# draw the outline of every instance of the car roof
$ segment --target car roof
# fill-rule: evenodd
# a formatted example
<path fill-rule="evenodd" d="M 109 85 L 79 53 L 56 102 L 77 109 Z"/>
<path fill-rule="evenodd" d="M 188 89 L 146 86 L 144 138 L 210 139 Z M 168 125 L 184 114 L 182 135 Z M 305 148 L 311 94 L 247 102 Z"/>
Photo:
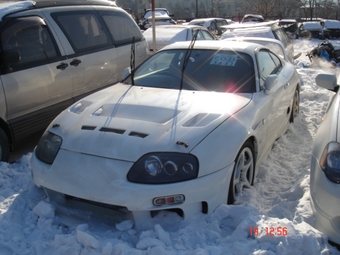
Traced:
<path fill-rule="evenodd" d="M 224 32 L 221 36 L 221 39 L 224 39 L 232 37 L 260 37 L 271 38 L 275 38 L 275 37 L 272 31 L 272 28 L 268 26 L 266 26 L 264 27 L 244 28 L 228 30 Z"/>
<path fill-rule="evenodd" d="M 14 13 L 31 9 L 37 8 L 41 8 L 59 6 L 92 5 L 112 6 L 117 7 L 115 3 L 115 1 L 105 0 L 36 0 L 34 1 L 22 1 L 4 2 L 0 3 L 0 19 L 1 21 L 4 16 Z"/>
<path fill-rule="evenodd" d="M 336 20 L 332 20 L 326 19 L 322 22 L 324 22 L 324 26 L 329 29 L 339 29 L 340 27 L 340 21 Z"/>
<path fill-rule="evenodd" d="M 209 40 L 198 40 L 200 41 L 195 41 L 194 48 L 195 49 L 217 50 L 215 51 L 224 50 L 228 50 L 249 53 L 247 54 L 254 55 L 255 50 L 259 47 L 264 48 L 266 48 L 256 43 L 244 42 L 236 42 L 230 41 L 230 42 L 215 40 L 217 41 Z M 174 49 L 188 49 L 191 43 L 190 41 L 182 41 L 180 42 L 176 42 L 167 46 L 162 49 L 161 50 L 161 51 L 165 50 Z"/>
<path fill-rule="evenodd" d="M 271 21 L 263 22 L 250 23 L 252 22 L 240 23 L 234 23 L 229 25 L 221 26 L 221 27 L 229 29 L 234 29 L 241 28 L 239 29 L 248 28 L 263 27 L 268 26 L 268 27 L 277 25 L 279 22 L 279 20 L 275 20 Z"/>
<path fill-rule="evenodd" d="M 260 37 L 235 37 L 233 38 L 228 38 L 223 40 L 228 41 L 236 41 L 243 42 L 241 41 L 247 42 L 251 42 L 260 44 L 265 46 L 267 48 L 266 43 L 271 44 L 276 44 L 280 47 L 280 51 L 283 53 L 282 57 L 287 60 L 287 56 L 284 45 L 283 46 L 282 42 L 277 39 L 268 38 Z M 274 52 L 276 52 L 272 50 L 274 49 L 270 49 Z M 282 54 L 277 54 L 280 55 Z M 278 53 L 277 51 L 276 53 Z"/>
<path fill-rule="evenodd" d="M 322 28 L 322 24 L 321 26 L 320 22 L 316 21 L 310 21 L 308 22 L 303 22 L 303 28 L 308 30 L 309 29 L 311 30 L 316 29 L 320 29 Z"/>

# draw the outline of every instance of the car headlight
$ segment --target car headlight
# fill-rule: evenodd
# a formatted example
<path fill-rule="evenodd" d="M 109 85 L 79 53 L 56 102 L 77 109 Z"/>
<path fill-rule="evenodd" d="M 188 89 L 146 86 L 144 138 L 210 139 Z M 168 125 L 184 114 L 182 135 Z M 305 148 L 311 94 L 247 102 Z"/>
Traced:
<path fill-rule="evenodd" d="M 340 182 L 340 144 L 336 142 L 330 142 L 326 147 L 321 157 L 320 161 L 320 165 L 321 169 L 325 172 L 326 175 L 331 181 L 339 184 Z"/>
<path fill-rule="evenodd" d="M 127 174 L 127 178 L 130 182 L 148 184 L 162 184 L 179 182 L 197 178 L 198 174 L 198 159 L 194 156 L 190 154 L 186 154 L 170 152 L 162 152 L 160 153 L 149 153 L 143 156 L 135 163 Z"/>
<path fill-rule="evenodd" d="M 62 143 L 62 138 L 59 136 L 49 132 L 47 132 L 43 134 L 38 143 L 36 148 L 35 153 L 38 159 L 44 162 L 44 163 L 51 164 L 53 163 L 56 156 Z"/>

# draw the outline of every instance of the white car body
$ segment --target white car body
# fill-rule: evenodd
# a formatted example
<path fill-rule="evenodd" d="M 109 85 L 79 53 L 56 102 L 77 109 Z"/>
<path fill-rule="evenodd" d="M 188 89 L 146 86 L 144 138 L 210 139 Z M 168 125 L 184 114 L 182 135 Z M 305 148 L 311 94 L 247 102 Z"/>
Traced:
<path fill-rule="evenodd" d="M 340 128 L 339 122 L 340 118 L 339 111 L 340 107 L 339 86 L 335 75 L 325 74 L 319 74 L 316 78 L 317 85 L 335 92 L 329 103 L 328 108 L 324 117 L 323 121 L 319 127 L 314 139 L 314 142 L 311 161 L 310 185 L 311 203 L 315 219 L 314 226 L 328 236 L 330 241 L 340 244 L 340 168 L 339 166 L 340 140 L 339 136 Z"/>
<path fill-rule="evenodd" d="M 224 40 L 228 38 L 243 37 L 261 37 L 273 39 L 277 39 L 284 45 L 287 56 L 290 62 L 294 63 L 294 59 L 298 58 L 300 56 L 294 54 L 294 48 L 292 43 L 285 31 L 281 27 L 277 26 L 278 21 L 273 21 L 271 22 L 260 22 L 257 24 L 249 24 L 251 25 L 243 24 L 226 26 L 224 27 L 228 29 L 220 36 L 221 40 Z"/>
<path fill-rule="evenodd" d="M 232 180 L 233 195 L 236 188 L 251 184 L 261 162 L 266 158 L 273 144 L 287 129 L 292 117 L 298 110 L 299 77 L 293 65 L 272 53 L 259 44 L 239 42 L 207 41 L 196 41 L 186 69 L 188 74 L 183 77 L 183 89 L 179 88 L 181 74 L 174 71 L 168 73 L 163 66 L 158 70 L 152 69 L 156 63 L 162 64 L 175 52 L 183 62 L 183 52 L 187 52 L 190 42 L 178 42 L 165 47 L 152 56 L 135 70 L 133 83 L 130 76 L 123 82 L 89 96 L 63 112 L 51 124 L 32 155 L 32 171 L 35 184 L 44 188 L 51 199 L 57 194 L 64 194 L 78 198 L 126 208 L 133 213 L 135 224 L 140 227 L 152 211 L 172 209 L 179 210 L 185 219 L 197 212 L 211 213 L 219 204 L 227 202 L 230 191 L 229 186 Z M 198 86 L 191 78 L 214 79 L 218 74 L 193 68 L 203 62 L 209 67 L 218 68 L 236 68 L 242 76 L 246 76 L 246 69 L 236 66 L 241 55 L 253 61 L 247 62 L 253 75 L 242 86 L 248 82 L 253 92 L 229 92 L 207 91 L 203 89 L 186 89 L 188 85 Z M 168 170 L 174 168 L 171 160 L 159 164 L 168 176 L 155 182 L 149 183 L 158 173 L 147 175 L 145 169 L 150 166 L 150 155 L 158 154 L 197 159 L 198 165 L 190 164 L 189 171 L 185 164 L 177 170 L 187 173 L 197 170 L 197 177 L 183 181 L 172 182 Z M 283 66 L 276 74 L 267 76 L 266 82 L 260 81 L 260 70 L 256 56 L 263 56 L 268 54 L 272 55 Z M 62 140 L 55 158 L 47 163 L 40 160 L 43 155 L 48 136 Z M 180 63 L 175 56 L 169 67 L 176 69 Z M 244 157 L 251 162 L 241 164 L 239 159 Z M 143 173 L 142 177 L 134 177 L 134 172 Z M 208 52 L 213 57 L 209 60 L 204 57 Z M 160 167 L 155 164 L 151 164 L 151 170 Z M 226 62 L 222 58 L 227 56 L 232 57 Z M 206 83 L 208 89 L 216 84 Z M 162 72 L 167 73 L 169 78 L 161 76 Z M 189 70 L 197 75 L 189 77 Z M 163 201 L 163 205 L 158 205 L 156 201 Z M 249 153 L 252 146 L 254 153 Z M 241 173 L 238 177 L 233 173 Z M 250 147 L 244 148 L 250 142 Z M 237 183 L 241 178 L 243 183 Z M 252 171 L 248 172 L 248 166 Z"/>
<path fill-rule="evenodd" d="M 284 46 L 280 41 L 276 39 L 257 37 L 234 37 L 230 38 L 223 39 L 226 41 L 231 41 L 248 42 L 257 43 L 262 45 L 268 48 L 272 51 L 286 60 L 289 61 L 288 57 L 287 59 L 287 54 L 285 50 Z"/>
<path fill-rule="evenodd" d="M 227 20 L 223 18 L 197 18 L 199 19 L 194 19 L 189 22 L 188 25 L 197 25 L 202 26 L 206 28 L 217 35 L 221 35 L 225 30 L 224 26 L 228 25 Z"/>
<path fill-rule="evenodd" d="M 157 26 L 155 32 L 156 51 L 157 51 L 166 46 L 175 42 L 184 41 L 191 41 L 196 31 L 198 30 L 197 40 L 214 40 L 216 39 L 213 34 L 212 34 L 205 28 L 200 26 L 186 25 L 175 25 L 177 26 L 169 25 L 164 25 L 160 26 Z M 153 28 L 151 27 L 144 31 L 143 35 L 148 43 L 150 48 L 150 51 L 154 51 L 153 46 Z"/>

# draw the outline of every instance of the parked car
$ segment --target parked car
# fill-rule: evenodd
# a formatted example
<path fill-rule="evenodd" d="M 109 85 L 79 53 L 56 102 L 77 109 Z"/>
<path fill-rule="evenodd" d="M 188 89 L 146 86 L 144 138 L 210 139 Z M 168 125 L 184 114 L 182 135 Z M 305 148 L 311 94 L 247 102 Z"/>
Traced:
<path fill-rule="evenodd" d="M 340 166 L 339 162 L 340 154 L 339 124 L 340 118 L 339 113 L 340 101 L 338 80 L 335 75 L 329 74 L 319 74 L 316 78 L 316 85 L 335 92 L 330 101 L 325 115 L 314 138 L 314 143 L 312 152 L 310 178 L 310 187 L 311 203 L 315 221 L 313 226 L 328 236 L 329 240 L 340 245 Z"/>
<path fill-rule="evenodd" d="M 299 37 L 298 26 L 298 22 L 294 19 L 281 19 L 278 24 L 279 26 L 283 28 L 283 29 L 286 33 L 291 39 L 297 39 Z"/>
<path fill-rule="evenodd" d="M 325 36 L 325 32 L 323 27 L 320 23 L 320 21 L 308 21 L 301 23 L 299 26 L 299 37 L 308 38 L 313 38 L 324 39 L 328 36 Z"/>
<path fill-rule="evenodd" d="M 340 21 L 336 20 L 332 20 L 326 19 L 320 22 L 327 34 L 326 38 L 339 38 L 340 36 Z"/>
<path fill-rule="evenodd" d="M 288 59 L 293 63 L 294 59 L 298 58 L 301 55 L 294 55 L 294 48 L 292 43 L 290 39 L 287 35 L 282 28 L 277 25 L 276 22 L 264 22 L 261 24 L 265 24 L 265 26 L 255 25 L 246 25 L 242 24 L 240 25 L 236 25 L 226 26 L 227 30 L 221 35 L 221 41 L 228 38 L 239 37 L 262 37 L 276 39 L 282 42 L 285 48 L 287 55 Z"/>
<path fill-rule="evenodd" d="M 130 65 L 132 43 L 134 47 L 135 65 L 141 63 L 149 54 L 149 48 L 135 21 L 123 10 L 110 1 L 56 1 L 38 1 L 7 2 L 0 5 L 2 17 L 0 24 L 0 69 L 0 161 L 6 161 L 15 144 L 36 132 L 43 131 L 56 115 L 82 97 L 120 80 L 124 69 Z"/>
<path fill-rule="evenodd" d="M 155 24 L 156 26 L 161 25 L 173 25 L 177 24 L 177 22 L 171 18 L 175 15 L 169 13 L 167 9 L 165 8 L 155 8 L 154 11 L 155 20 Z M 152 9 L 146 9 L 142 19 L 139 25 L 140 27 L 140 29 L 145 30 L 151 27 L 152 27 Z"/>
<path fill-rule="evenodd" d="M 197 31 L 197 40 L 215 40 L 218 38 L 204 27 L 200 26 L 188 25 L 175 25 L 177 26 L 169 25 L 164 25 L 160 26 L 157 26 L 155 31 L 156 35 L 155 37 L 156 47 L 156 52 L 165 46 L 178 41 L 191 41 Z M 153 28 L 148 28 L 143 34 L 150 47 L 150 51 L 153 51 Z"/>
<path fill-rule="evenodd" d="M 263 22 L 265 21 L 262 15 L 254 14 L 246 14 L 242 19 L 241 23 L 254 23 Z"/>
<path fill-rule="evenodd" d="M 227 20 L 222 18 L 200 18 L 198 19 L 194 19 L 189 22 L 188 25 L 195 25 L 202 26 L 206 28 L 213 33 L 217 35 L 221 35 L 226 29 L 223 27 L 221 26 L 225 26 L 228 25 Z"/>
<path fill-rule="evenodd" d="M 234 203 L 244 188 L 249 188 L 253 183 L 259 167 L 270 151 L 274 142 L 284 133 L 299 111 L 299 76 L 294 66 L 258 43 L 216 41 L 178 42 L 167 46 L 154 54 L 132 72 L 123 82 L 95 93 L 77 102 L 62 113 L 50 124 L 33 153 L 31 165 L 34 183 L 45 190 L 53 204 L 58 208 L 77 202 L 109 206 L 132 212 L 137 227 L 161 210 L 174 210 L 186 219 L 197 212 L 210 213 L 222 203 Z M 63 201 L 64 205 L 57 202 Z"/>

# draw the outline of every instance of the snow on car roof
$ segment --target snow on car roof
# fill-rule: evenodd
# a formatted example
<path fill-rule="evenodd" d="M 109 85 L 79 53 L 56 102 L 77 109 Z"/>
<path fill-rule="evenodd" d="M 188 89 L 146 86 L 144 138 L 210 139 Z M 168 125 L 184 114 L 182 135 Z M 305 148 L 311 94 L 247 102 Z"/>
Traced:
<path fill-rule="evenodd" d="M 155 10 L 154 13 L 155 13 L 155 17 L 159 17 L 170 18 L 170 17 L 166 11 L 164 10 Z M 147 19 L 151 18 L 152 16 L 152 11 L 148 11 L 144 14 L 144 18 Z"/>
<path fill-rule="evenodd" d="M 32 1 L 20 1 L 16 2 L 4 2 L 0 3 L 0 21 L 2 20 L 4 16 L 17 11 L 24 10 L 28 9 L 34 6 L 34 2 Z"/>
<path fill-rule="evenodd" d="M 339 29 L 340 27 L 340 21 L 336 20 L 325 20 L 324 22 L 324 26 L 329 29 Z"/>
<path fill-rule="evenodd" d="M 314 22 L 310 21 L 312 22 L 304 22 L 303 24 L 303 28 L 307 30 L 317 30 L 322 29 L 322 27 L 320 23 L 316 21 Z"/>
<path fill-rule="evenodd" d="M 254 55 L 254 51 L 260 45 L 256 43 L 233 41 L 226 43 L 226 41 L 220 40 L 197 40 L 194 45 L 194 49 L 215 50 L 217 51 L 222 50 L 230 50 L 244 52 L 252 56 Z M 187 49 L 189 46 L 191 42 L 189 41 L 179 41 L 181 42 L 176 42 L 167 46 L 160 50 L 162 51 L 164 49 Z"/>
<path fill-rule="evenodd" d="M 186 39 L 187 32 L 186 29 L 189 29 L 185 26 L 178 26 L 171 25 L 167 26 L 157 26 L 156 31 L 156 38 L 158 42 L 171 42 L 187 40 Z M 145 30 L 143 34 L 145 38 L 148 42 L 152 40 L 152 28 L 148 28 L 150 29 Z"/>
<path fill-rule="evenodd" d="M 271 27 L 255 27 L 253 28 L 244 28 L 228 30 L 224 32 L 221 36 L 221 38 L 222 40 L 227 38 L 236 37 L 260 37 L 271 38 L 275 38 L 275 37 L 271 29 Z"/>

